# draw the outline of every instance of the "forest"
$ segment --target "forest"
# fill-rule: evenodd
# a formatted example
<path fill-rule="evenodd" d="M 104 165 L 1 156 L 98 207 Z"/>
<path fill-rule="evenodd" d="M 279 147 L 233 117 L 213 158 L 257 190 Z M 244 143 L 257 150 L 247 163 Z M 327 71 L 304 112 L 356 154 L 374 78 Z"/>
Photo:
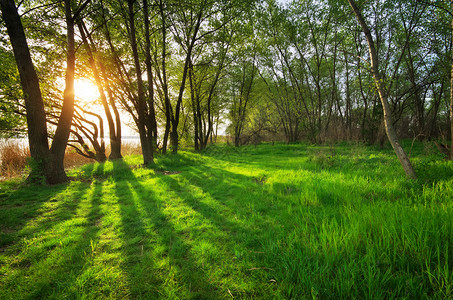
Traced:
<path fill-rule="evenodd" d="M 25 151 L 20 176 L 0 175 L 0 298 L 120 298 L 173 299 L 276 298 L 280 299 L 377 298 L 451 298 L 453 294 L 453 160 L 453 8 L 450 0 L 125 0 L 0 0 L 0 171 L 4 173 L 20 151 Z M 27 139 L 27 150 L 6 150 L 1 144 L 19 138 Z M 125 140 L 128 135 L 138 136 L 139 148 L 133 153 Z M 76 155 L 84 163 L 68 169 L 68 160 Z"/>
<path fill-rule="evenodd" d="M 451 14 L 448 1 L 380 1 L 359 3 L 342 1 L 298 1 L 283 3 L 272 1 L 123 1 L 68 1 L 64 2 L 22 1 L 17 8 L 11 0 L 2 5 L 4 24 L 2 30 L 1 131 L 4 136 L 28 133 L 31 155 L 38 166 L 41 159 L 53 160 L 54 170 L 44 170 L 47 182 L 66 181 L 61 165 L 66 144 L 82 155 L 101 161 L 121 158 L 121 118 L 127 114 L 140 138 L 144 165 L 152 163 L 155 153 L 177 152 L 182 145 L 202 150 L 219 137 L 219 127 L 235 146 L 271 141 L 323 143 L 341 141 L 359 141 L 368 144 L 391 142 L 409 177 L 416 177 L 397 139 L 437 140 L 441 151 L 450 152 L 448 142 L 451 138 L 451 108 L 450 85 L 452 65 Z M 74 96 L 74 82 L 77 78 L 92 82 L 98 90 L 97 106 Z M 103 135 L 108 135 L 111 152 L 107 158 Z M 17 72 L 16 64 L 22 64 Z"/>

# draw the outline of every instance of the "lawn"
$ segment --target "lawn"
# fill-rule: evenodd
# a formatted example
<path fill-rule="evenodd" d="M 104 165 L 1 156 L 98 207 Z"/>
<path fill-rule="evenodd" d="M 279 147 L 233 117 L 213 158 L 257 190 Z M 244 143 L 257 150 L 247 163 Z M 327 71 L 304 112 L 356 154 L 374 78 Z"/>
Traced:
<path fill-rule="evenodd" d="M 376 299 L 400 297 L 414 298 L 453 298 L 453 163 L 442 160 L 429 144 L 417 144 L 412 148 L 410 142 L 404 147 L 409 151 L 419 176 L 417 181 L 408 180 L 391 149 L 342 144 L 321 146 L 302 144 L 268 144 L 236 148 L 224 145 L 212 146 L 203 153 L 181 152 L 177 155 L 157 156 L 153 168 L 141 168 L 141 156 L 128 156 L 123 161 L 89 164 L 70 171 L 71 183 L 53 186 L 26 186 L 19 179 L 0 182 L 0 299 L 52 298 L 193 299 L 240 299 L 363 298 Z"/>

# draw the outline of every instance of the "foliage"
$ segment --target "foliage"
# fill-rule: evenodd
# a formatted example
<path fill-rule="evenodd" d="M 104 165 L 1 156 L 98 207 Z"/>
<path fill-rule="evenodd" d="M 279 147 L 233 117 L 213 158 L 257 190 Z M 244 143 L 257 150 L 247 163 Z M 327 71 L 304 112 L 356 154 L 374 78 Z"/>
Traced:
<path fill-rule="evenodd" d="M 19 136 L 25 131 L 24 124 L 25 126 L 25 117 L 22 115 L 24 110 L 21 104 L 22 96 L 20 86 L 19 76 L 12 53 L 8 51 L 0 43 L 0 59 L 2 66 L 0 70 L 0 137 Z"/>

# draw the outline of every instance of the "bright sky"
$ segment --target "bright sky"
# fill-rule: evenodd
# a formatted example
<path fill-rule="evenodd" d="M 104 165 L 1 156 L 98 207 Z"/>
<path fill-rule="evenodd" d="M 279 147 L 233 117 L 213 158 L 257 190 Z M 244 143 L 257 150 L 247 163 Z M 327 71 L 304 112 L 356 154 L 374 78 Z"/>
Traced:
<path fill-rule="evenodd" d="M 277 0 L 277 2 L 284 5 L 288 5 L 291 1 L 292 0 Z"/>

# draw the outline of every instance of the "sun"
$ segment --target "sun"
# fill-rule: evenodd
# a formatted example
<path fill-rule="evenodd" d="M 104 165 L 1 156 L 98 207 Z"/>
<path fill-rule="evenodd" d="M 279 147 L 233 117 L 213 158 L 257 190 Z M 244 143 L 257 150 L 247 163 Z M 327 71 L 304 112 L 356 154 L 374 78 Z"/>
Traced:
<path fill-rule="evenodd" d="M 74 83 L 75 97 L 77 101 L 82 104 L 94 104 L 99 97 L 100 95 L 97 87 L 94 83 L 87 79 L 82 78 L 80 79 L 76 79 Z"/>

